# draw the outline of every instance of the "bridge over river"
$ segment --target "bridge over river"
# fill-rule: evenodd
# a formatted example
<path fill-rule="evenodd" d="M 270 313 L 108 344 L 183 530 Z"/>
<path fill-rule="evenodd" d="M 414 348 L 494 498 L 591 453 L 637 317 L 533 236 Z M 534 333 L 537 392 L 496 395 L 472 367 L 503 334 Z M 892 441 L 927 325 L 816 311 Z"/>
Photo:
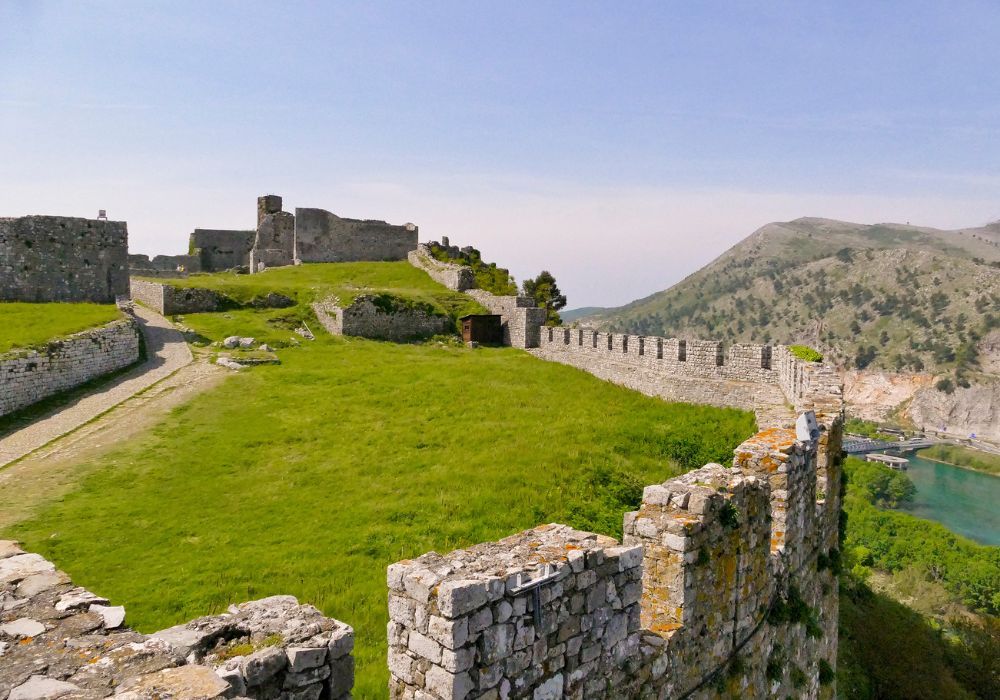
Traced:
<path fill-rule="evenodd" d="M 873 439 L 862 436 L 848 434 L 843 437 L 843 448 L 849 455 L 862 454 L 870 452 L 880 452 L 888 450 L 909 451 L 930 447 L 942 441 L 932 438 L 913 438 L 896 441 L 888 441 Z"/>

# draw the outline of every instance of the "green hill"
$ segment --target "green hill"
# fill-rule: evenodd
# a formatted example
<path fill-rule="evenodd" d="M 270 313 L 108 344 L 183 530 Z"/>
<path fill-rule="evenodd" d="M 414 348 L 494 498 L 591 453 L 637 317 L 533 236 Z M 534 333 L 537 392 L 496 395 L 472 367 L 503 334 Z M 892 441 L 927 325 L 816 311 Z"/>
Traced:
<path fill-rule="evenodd" d="M 618 331 L 654 335 L 714 338 L 726 341 L 800 342 L 818 347 L 828 359 L 844 367 L 940 372 L 956 369 L 960 378 L 977 369 L 975 343 L 990 329 L 1000 326 L 1000 222 L 982 228 L 948 231 L 897 224 L 863 225 L 816 218 L 766 225 L 697 272 L 667 290 L 591 317 L 595 325 Z"/>

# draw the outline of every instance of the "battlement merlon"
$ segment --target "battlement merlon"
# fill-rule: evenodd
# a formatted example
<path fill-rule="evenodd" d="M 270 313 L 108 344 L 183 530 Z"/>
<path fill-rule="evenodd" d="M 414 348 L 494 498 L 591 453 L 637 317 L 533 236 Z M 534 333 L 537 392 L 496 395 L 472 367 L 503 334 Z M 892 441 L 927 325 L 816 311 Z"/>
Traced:
<path fill-rule="evenodd" d="M 538 527 L 501 540 L 442 555 L 432 553 L 388 567 L 390 698 L 471 698 L 490 693 L 523 698 L 528 688 L 551 693 L 543 697 L 569 697 L 592 681 L 611 684 L 626 660 L 638 650 L 641 547 L 623 547 L 611 538 L 553 524 Z"/>
<path fill-rule="evenodd" d="M 840 416 L 820 416 L 821 437 L 802 442 L 793 430 L 766 429 L 737 448 L 733 468 L 713 464 L 645 489 L 641 509 L 625 516 L 623 547 L 613 539 L 552 524 L 443 556 L 433 553 L 389 567 L 390 692 L 392 698 L 557 697 L 681 696 L 710 686 L 738 654 L 752 654 L 739 681 L 763 693 L 774 684 L 761 660 L 779 648 L 791 649 L 808 676 L 809 697 L 818 697 L 820 660 L 833 665 L 836 659 L 836 582 L 818 563 L 836 543 L 836 518 L 823 517 L 838 501 L 815 501 L 818 462 L 839 465 L 839 459 L 827 451 L 839 449 Z M 806 602 L 822 632 L 815 638 L 798 622 L 771 621 L 770 610 L 796 595 Z M 785 673 L 779 684 L 789 693 L 798 681 Z M 839 481 L 839 470 L 831 467 L 826 478 Z"/>

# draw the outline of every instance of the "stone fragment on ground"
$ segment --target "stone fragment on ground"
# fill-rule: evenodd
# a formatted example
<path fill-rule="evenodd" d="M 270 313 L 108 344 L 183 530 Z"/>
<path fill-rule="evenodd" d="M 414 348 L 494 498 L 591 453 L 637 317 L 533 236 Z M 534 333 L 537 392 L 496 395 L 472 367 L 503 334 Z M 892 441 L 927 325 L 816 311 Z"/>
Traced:
<path fill-rule="evenodd" d="M 124 628 L 125 609 L 79 586 L 39 555 L 26 553 L 12 541 L 0 541 L 0 566 L 4 575 L 0 585 L 0 700 L 95 700 L 112 696 L 121 700 L 218 700 L 234 698 L 319 700 L 321 696 L 336 700 L 348 697 L 353 685 L 353 629 L 327 617 L 310 605 L 300 605 L 293 596 L 277 596 L 232 606 L 227 613 L 198 619 L 148 636 Z"/>

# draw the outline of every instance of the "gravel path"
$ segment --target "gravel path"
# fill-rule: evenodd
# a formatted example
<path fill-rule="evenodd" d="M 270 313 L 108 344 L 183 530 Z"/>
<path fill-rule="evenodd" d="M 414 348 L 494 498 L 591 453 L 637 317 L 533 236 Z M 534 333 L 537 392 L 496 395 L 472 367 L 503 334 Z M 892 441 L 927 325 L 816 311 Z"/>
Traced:
<path fill-rule="evenodd" d="M 159 314 L 140 306 L 135 306 L 135 312 L 145 337 L 147 360 L 111 382 L 19 430 L 0 438 L 0 467 L 19 459 L 52 441 L 80 427 L 138 393 L 192 362 L 192 354 L 181 333 Z"/>

